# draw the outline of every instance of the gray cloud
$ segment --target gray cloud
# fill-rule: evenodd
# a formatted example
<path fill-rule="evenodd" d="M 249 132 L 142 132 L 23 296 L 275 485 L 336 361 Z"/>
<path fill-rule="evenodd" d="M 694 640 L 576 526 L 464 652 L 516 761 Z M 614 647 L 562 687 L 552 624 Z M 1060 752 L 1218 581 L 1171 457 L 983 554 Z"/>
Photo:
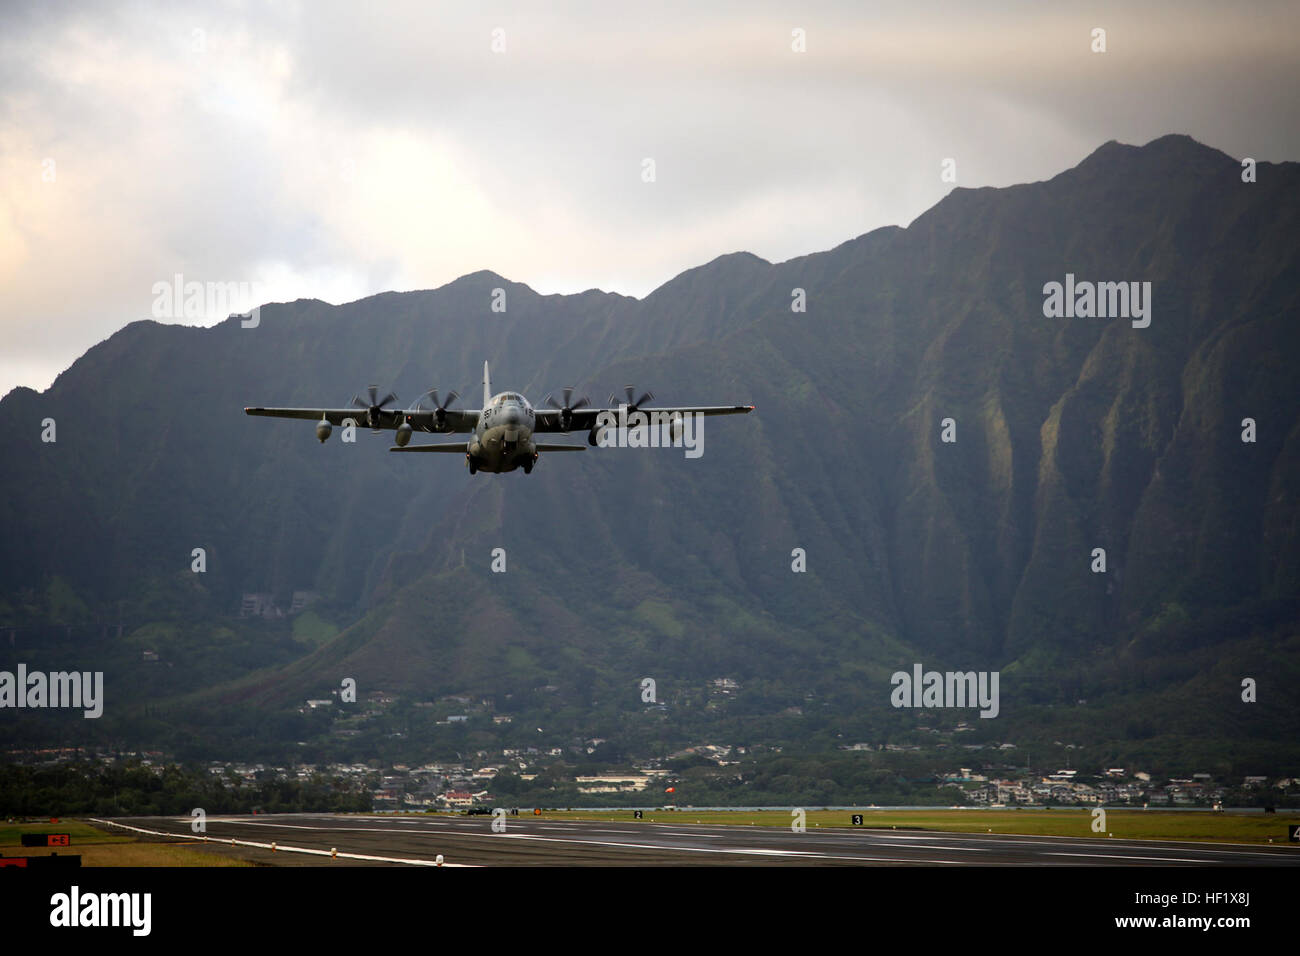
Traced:
<path fill-rule="evenodd" d="M 0 17 L 0 298 L 0 393 L 18 384 L 42 387 L 96 341 L 152 311 L 152 285 L 180 273 L 192 281 L 259 282 L 270 300 L 314 296 L 337 302 L 392 288 L 432 287 L 486 267 L 548 293 L 598 287 L 642 296 L 683 269 L 740 248 L 776 261 L 828 247 L 881 225 L 910 222 L 952 187 L 938 179 L 942 158 L 956 158 L 960 186 L 1002 185 L 1051 177 L 1109 139 L 1138 143 L 1180 131 L 1228 152 L 1272 161 L 1296 157 L 1300 115 L 1293 92 L 1299 15 L 1294 4 L 1266 3 L 1245 10 L 1206 3 L 1100 4 L 1065 12 L 1017 2 L 991 9 L 956 3 L 667 5 L 629 11 L 596 4 L 468 10 L 413 3 L 371 8 L 349 3 L 258 5 L 230 2 L 183 10 L 155 3 L 6 10 Z M 1108 53 L 1090 53 L 1090 29 L 1107 29 Z M 806 30 L 807 53 L 790 50 L 794 28 Z M 640 181 L 645 157 L 656 161 L 657 182 Z M 504 30 L 506 53 L 490 49 L 496 28 Z M 55 160 L 55 181 L 41 180 L 47 158 Z"/>

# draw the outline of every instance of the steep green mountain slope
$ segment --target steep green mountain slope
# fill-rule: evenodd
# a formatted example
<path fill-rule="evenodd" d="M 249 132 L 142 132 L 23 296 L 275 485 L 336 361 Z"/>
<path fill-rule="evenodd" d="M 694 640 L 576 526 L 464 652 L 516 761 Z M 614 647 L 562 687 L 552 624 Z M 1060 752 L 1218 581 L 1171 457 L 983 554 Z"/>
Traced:
<path fill-rule="evenodd" d="M 880 229 L 827 251 L 776 265 L 739 252 L 682 274 L 641 301 L 603 293 L 548 297 L 484 271 L 430 292 L 387 294 L 338 307 L 310 300 L 264 307 L 259 328 L 188 329 L 137 322 L 90 351 L 42 395 L 19 389 L 0 402 L 3 619 L 23 625 L 6 653 L 18 661 L 61 638 L 111 661 L 123 689 L 137 678 L 103 623 L 125 619 L 127 635 L 162 619 L 183 630 L 171 674 L 131 697 L 131 717 L 152 706 L 201 735 L 224 715 L 275 714 L 352 679 L 421 702 L 453 694 L 492 698 L 496 711 L 535 711 L 568 731 L 646 736 L 638 681 L 652 676 L 683 716 L 708 679 L 732 676 L 746 691 L 718 708 L 700 699 L 690 732 L 785 740 L 886 739 L 922 716 L 888 707 L 890 673 L 913 665 L 1003 672 L 1000 718 L 975 722 L 983 739 L 1071 733 L 1095 742 L 1156 740 L 1174 751 L 1253 741 L 1295 757 L 1300 579 L 1300 398 L 1298 165 L 1264 165 L 1247 185 L 1235 160 L 1179 135 L 1140 148 L 1110 143 L 1053 180 L 1002 189 L 958 189 L 905 229 Z M 388 434 L 318 445 L 309 424 L 246 419 L 244 404 L 343 404 L 371 380 L 409 400 L 429 386 L 460 389 L 475 406 L 482 360 L 492 361 L 494 385 L 541 398 L 574 381 L 598 402 L 629 381 L 667 403 L 754 402 L 756 415 L 707 422 L 703 458 L 688 461 L 679 450 L 601 450 L 543 459 L 534 475 L 469 476 L 457 458 L 388 455 Z M 338 636 L 293 645 L 272 629 L 260 645 L 234 617 L 242 592 L 317 590 Z M 1151 282 L 1151 322 L 1044 316 L 1045 282 Z M 212 667 L 232 629 L 253 647 L 239 666 Z M 200 589 L 188 569 L 192 548 L 208 550 Z M 1240 702 L 1241 678 L 1260 680 L 1259 703 Z M 58 443 L 39 441 L 44 417 L 57 419 Z M 807 573 L 791 573 L 791 549 L 806 549 Z M 490 311 L 492 289 L 507 290 L 507 312 Z M 490 571 L 492 549 L 506 549 L 507 572 Z M 1242 442 L 1243 418 L 1256 421 L 1256 442 Z M 805 290 L 807 312 L 790 310 L 794 289 Z M 1106 573 L 1092 572 L 1095 548 L 1105 549 Z"/>

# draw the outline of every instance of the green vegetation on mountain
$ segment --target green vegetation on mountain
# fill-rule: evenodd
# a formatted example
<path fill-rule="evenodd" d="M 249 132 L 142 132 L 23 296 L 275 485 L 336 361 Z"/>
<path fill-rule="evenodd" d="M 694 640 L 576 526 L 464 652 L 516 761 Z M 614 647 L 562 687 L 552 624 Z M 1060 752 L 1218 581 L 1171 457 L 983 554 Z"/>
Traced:
<path fill-rule="evenodd" d="M 1098 755 L 1185 768 L 1205 762 L 1248 772 L 1294 772 L 1300 731 L 1300 309 L 1300 165 L 1263 163 L 1247 185 L 1235 160 L 1178 135 L 1139 148 L 1110 143 L 1053 180 L 1001 189 L 958 189 L 906 228 L 879 229 L 830 250 L 775 265 L 737 252 L 680 275 L 641 301 L 596 291 L 555 297 L 482 271 L 432 291 L 385 294 L 337 307 L 313 300 L 265 306 L 256 329 L 232 319 L 208 330 L 137 322 L 91 350 L 42 394 L 18 388 L 0 403 L 0 667 L 106 670 L 106 715 L 0 712 L 0 745 L 150 743 L 195 758 L 261 753 L 402 758 L 603 738 L 629 760 L 704 742 L 822 751 L 853 743 L 914 743 L 966 719 L 966 741 L 1048 751 L 1069 741 Z M 390 433 L 317 443 L 310 423 L 247 419 L 243 405 L 342 405 L 371 381 L 409 401 L 429 387 L 457 388 L 476 406 L 482 360 L 491 360 L 494 384 L 540 400 L 570 383 L 599 403 L 629 381 L 667 403 L 753 402 L 755 415 L 707 421 L 703 458 L 688 461 L 679 450 L 597 450 L 542 459 L 533 475 L 469 476 L 457 457 L 389 455 Z M 918 661 L 928 669 L 1001 671 L 1000 715 L 890 708 L 890 674 Z M 1077 280 L 1152 283 L 1151 322 L 1043 316 L 1043 285 Z M 321 599 L 293 620 L 239 619 L 242 595 L 269 592 L 286 612 L 296 590 Z M 305 699 L 329 698 L 345 678 L 356 680 L 361 702 L 301 712 Z M 374 691 L 400 698 L 389 710 L 365 716 Z M 57 443 L 41 443 L 42 419 L 57 420 Z M 491 312 L 492 289 L 506 289 L 507 312 Z M 791 572 L 793 548 L 806 550 L 807 573 Z M 806 290 L 807 312 L 791 312 L 792 289 Z M 496 547 L 508 554 L 506 574 L 489 570 Z M 192 549 L 206 549 L 206 572 L 191 572 Z M 641 699 L 645 677 L 657 681 L 658 702 Z M 1257 702 L 1242 702 L 1244 678 L 1257 681 Z M 1092 572 L 1095 548 L 1105 549 L 1106 572 Z M 940 440 L 951 417 L 957 441 Z"/>

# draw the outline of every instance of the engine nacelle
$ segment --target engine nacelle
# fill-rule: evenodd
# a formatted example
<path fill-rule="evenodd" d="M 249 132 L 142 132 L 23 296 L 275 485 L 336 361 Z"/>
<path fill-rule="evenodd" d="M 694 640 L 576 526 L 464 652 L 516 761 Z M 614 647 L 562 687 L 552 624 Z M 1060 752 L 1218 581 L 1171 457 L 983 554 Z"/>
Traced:
<path fill-rule="evenodd" d="M 409 442 L 413 433 L 413 429 L 410 424 L 404 422 L 396 429 L 395 442 L 400 447 L 405 447 Z"/>
<path fill-rule="evenodd" d="M 332 424 L 326 420 L 322 420 L 316 424 L 316 435 L 319 441 L 323 443 L 329 438 L 332 433 Z"/>

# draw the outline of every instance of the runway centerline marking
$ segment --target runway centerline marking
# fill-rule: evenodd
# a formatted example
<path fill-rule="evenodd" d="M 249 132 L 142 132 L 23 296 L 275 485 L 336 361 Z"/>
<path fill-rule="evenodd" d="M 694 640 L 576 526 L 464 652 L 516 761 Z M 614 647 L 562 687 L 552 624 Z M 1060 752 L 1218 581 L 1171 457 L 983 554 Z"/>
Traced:
<path fill-rule="evenodd" d="M 548 842 L 575 843 L 618 848 L 655 850 L 665 852 L 684 852 L 794 857 L 798 858 L 856 860 L 871 862 L 906 862 L 887 857 L 842 856 L 834 854 L 804 851 L 757 848 L 733 848 L 693 847 L 652 844 L 626 843 L 609 841 L 591 841 L 534 835 L 504 833 L 497 836 L 515 839 Z M 949 860 L 925 860 L 926 864 L 965 865 L 963 861 Z"/>
<path fill-rule="evenodd" d="M 1144 856 L 1109 854 L 1093 854 L 1058 852 L 1053 852 L 1046 855 L 1054 856 L 1083 857 L 1097 859 L 1117 859 L 1159 862 L 1174 862 L 1194 864 L 1209 864 L 1215 861 L 1200 860 L 1189 858 L 1172 858 L 1149 856 Z"/>

